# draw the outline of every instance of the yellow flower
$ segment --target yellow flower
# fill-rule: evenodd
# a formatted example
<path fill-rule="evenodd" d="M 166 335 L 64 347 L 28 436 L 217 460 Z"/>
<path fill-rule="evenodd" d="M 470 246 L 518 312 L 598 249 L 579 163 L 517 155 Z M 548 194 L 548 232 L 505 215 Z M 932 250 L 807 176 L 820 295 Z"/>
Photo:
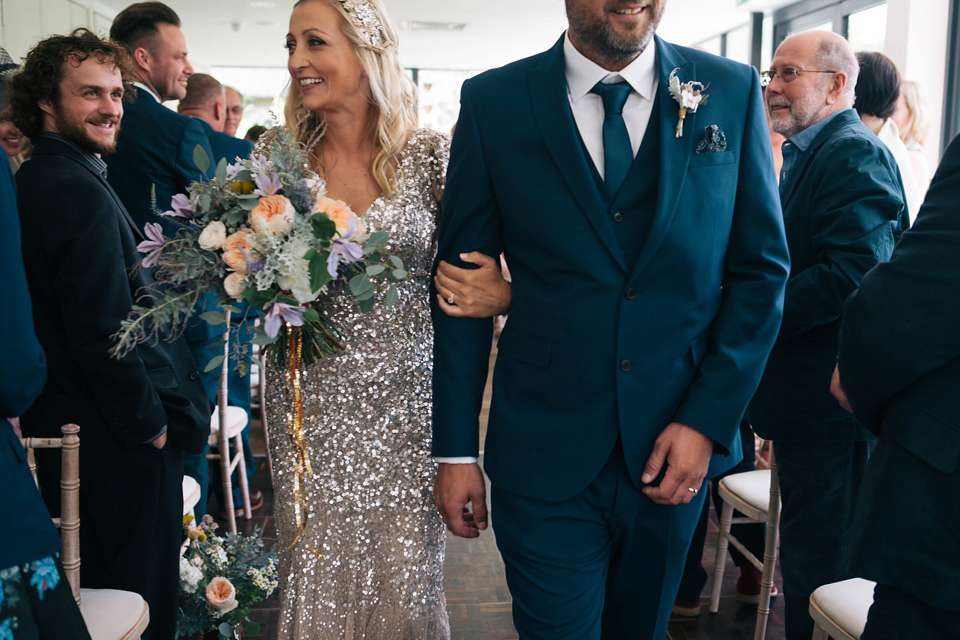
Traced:
<path fill-rule="evenodd" d="M 248 180 L 245 181 L 233 181 L 231 184 L 231 189 L 236 193 L 240 195 L 251 195 L 255 189 L 255 182 Z"/>

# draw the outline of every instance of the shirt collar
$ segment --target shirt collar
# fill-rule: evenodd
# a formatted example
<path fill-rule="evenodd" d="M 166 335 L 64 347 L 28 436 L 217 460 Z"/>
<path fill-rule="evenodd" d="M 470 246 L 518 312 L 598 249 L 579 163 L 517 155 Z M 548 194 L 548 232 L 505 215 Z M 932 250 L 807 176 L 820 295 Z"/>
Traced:
<path fill-rule="evenodd" d="M 42 132 L 40 136 L 53 138 L 69 146 L 82 156 L 83 159 L 90 164 L 92 169 L 97 173 L 105 180 L 107 179 L 107 164 L 97 155 L 83 149 L 67 138 L 59 134 L 51 132 Z"/>
<path fill-rule="evenodd" d="M 144 91 L 154 98 L 158 103 L 162 103 L 158 95 L 151 89 L 144 84 L 138 81 L 134 81 L 133 85 L 139 89 Z"/>
<path fill-rule="evenodd" d="M 809 146 L 830 121 L 842 113 L 853 107 L 847 107 L 839 110 L 791 137 L 788 140 L 802 152 L 806 151 Z"/>
<path fill-rule="evenodd" d="M 576 49 L 565 34 L 564 41 L 565 71 L 568 90 L 572 101 L 576 101 L 588 94 L 597 82 L 607 79 L 614 81 L 624 80 L 629 83 L 632 89 L 644 99 L 653 100 L 658 82 L 656 70 L 656 47 L 653 39 L 639 56 L 623 69 L 618 72 L 611 72 L 599 66 Z"/>

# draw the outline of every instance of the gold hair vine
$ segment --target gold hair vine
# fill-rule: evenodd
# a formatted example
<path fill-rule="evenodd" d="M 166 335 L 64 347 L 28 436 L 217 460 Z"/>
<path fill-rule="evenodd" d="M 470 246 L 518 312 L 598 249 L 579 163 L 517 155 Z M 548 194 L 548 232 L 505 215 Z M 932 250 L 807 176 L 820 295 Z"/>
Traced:
<path fill-rule="evenodd" d="M 388 42 L 383 24 L 375 8 L 369 0 L 339 0 L 346 12 L 352 23 L 358 30 L 364 40 L 370 48 L 380 51 L 386 49 Z"/>

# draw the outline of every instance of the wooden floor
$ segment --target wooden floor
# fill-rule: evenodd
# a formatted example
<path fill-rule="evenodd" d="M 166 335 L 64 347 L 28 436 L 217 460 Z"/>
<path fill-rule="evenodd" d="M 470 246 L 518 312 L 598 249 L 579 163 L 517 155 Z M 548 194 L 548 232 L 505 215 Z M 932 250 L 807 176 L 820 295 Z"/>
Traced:
<path fill-rule="evenodd" d="M 508 640 L 517 638 L 511 619 L 511 598 L 504 579 L 502 562 L 496 548 L 494 531 L 487 529 L 478 539 L 468 540 L 448 535 L 444 584 L 453 640 Z M 712 514 L 702 561 L 711 576 L 704 590 L 702 613 L 698 618 L 671 620 L 667 637 L 673 640 L 747 640 L 753 638 L 756 606 L 740 605 L 735 599 L 735 583 L 739 573 L 728 558 L 719 611 L 716 615 L 707 611 L 707 601 L 712 582 L 712 567 L 718 532 L 715 516 Z M 252 521 L 237 520 L 242 533 L 252 534 L 257 526 L 265 539 L 272 541 L 276 535 L 273 518 L 273 495 L 263 457 L 258 457 L 264 466 L 253 479 L 252 485 L 262 490 L 265 497 L 265 506 L 256 512 Z M 274 638 L 278 614 L 278 603 L 275 596 L 254 608 L 250 618 L 262 626 L 260 638 Z M 770 640 L 784 638 L 782 597 L 774 601 L 766 636 Z M 262 434 L 257 431 L 259 421 L 255 419 L 252 445 L 256 454 L 264 451 Z M 489 383 L 484 405 L 484 424 L 489 403 Z M 776 582 L 782 585 L 778 572 Z M 490 361 L 495 359 L 495 348 Z"/>

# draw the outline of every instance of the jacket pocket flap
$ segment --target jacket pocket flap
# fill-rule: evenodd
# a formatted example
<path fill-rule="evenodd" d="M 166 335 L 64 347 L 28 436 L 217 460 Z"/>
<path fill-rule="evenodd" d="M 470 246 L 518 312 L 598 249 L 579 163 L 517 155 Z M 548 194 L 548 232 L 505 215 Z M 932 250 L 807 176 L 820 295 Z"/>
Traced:
<path fill-rule="evenodd" d="M 176 377 L 171 367 L 160 367 L 156 369 L 148 370 L 147 374 L 154 389 L 167 389 L 177 387 L 177 382 Z"/>
<path fill-rule="evenodd" d="M 549 366 L 551 355 L 551 344 L 547 341 L 505 328 L 498 341 L 498 353 L 541 368 L 545 368 Z"/>
<path fill-rule="evenodd" d="M 692 155 L 688 167 L 724 165 L 727 164 L 732 164 L 736 162 L 736 154 L 732 151 L 727 151 L 723 152 L 696 153 Z"/>

